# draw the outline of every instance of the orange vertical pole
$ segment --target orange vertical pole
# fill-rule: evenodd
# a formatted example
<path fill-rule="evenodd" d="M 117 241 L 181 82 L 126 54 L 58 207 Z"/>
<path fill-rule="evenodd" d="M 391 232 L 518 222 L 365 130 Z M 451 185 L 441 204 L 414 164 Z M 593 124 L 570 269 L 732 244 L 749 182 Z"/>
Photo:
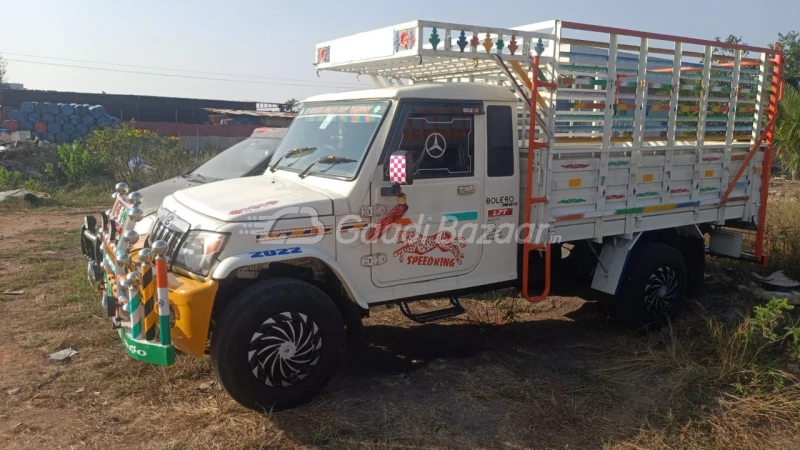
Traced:
<path fill-rule="evenodd" d="M 783 90 L 783 78 L 784 60 L 779 43 L 776 48 L 778 51 L 773 61 L 773 74 L 771 86 L 770 108 L 773 116 L 770 121 L 770 125 L 766 131 L 766 141 L 767 145 L 762 166 L 762 177 L 759 214 L 758 217 L 758 226 L 756 234 L 755 251 L 755 255 L 756 259 L 766 264 L 766 259 L 764 256 L 764 245 L 766 222 L 766 216 L 768 200 L 775 132 L 776 120 L 778 113 L 778 106 Z"/>
<path fill-rule="evenodd" d="M 523 245 L 523 256 L 522 293 L 524 298 L 530 302 L 539 302 L 548 296 L 550 288 L 550 244 L 532 244 L 528 235 Z M 555 83 L 539 83 L 536 74 L 539 70 L 540 57 L 536 54 L 533 58 L 533 75 L 531 81 L 530 124 L 526 181 L 525 216 L 525 223 L 530 225 L 531 208 L 534 203 L 540 203 L 547 200 L 543 197 L 533 198 L 532 187 L 534 160 L 534 150 L 538 147 L 546 147 L 546 145 L 538 145 L 535 141 L 535 132 L 536 104 L 535 99 L 538 94 L 539 85 L 555 88 Z M 545 284 L 543 292 L 538 297 L 531 297 L 528 292 L 529 286 L 529 257 L 530 251 L 545 248 Z M 529 226 L 528 233 L 532 231 Z"/>

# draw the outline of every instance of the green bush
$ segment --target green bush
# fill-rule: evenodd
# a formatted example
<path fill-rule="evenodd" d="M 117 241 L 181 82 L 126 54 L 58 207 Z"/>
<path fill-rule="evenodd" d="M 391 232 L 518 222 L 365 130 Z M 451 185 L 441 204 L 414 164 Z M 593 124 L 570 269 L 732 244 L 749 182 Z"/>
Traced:
<path fill-rule="evenodd" d="M 116 182 L 124 181 L 133 187 L 145 186 L 183 174 L 199 165 L 217 152 L 199 152 L 192 154 L 183 148 L 178 137 L 164 137 L 153 131 L 136 129 L 132 120 L 118 127 L 100 129 L 81 140 L 56 146 L 36 142 L 26 143 L 25 148 L 17 149 L 11 157 L 4 158 L 0 167 L 0 191 L 21 188 L 49 193 L 52 201 L 59 197 L 58 204 L 72 204 L 69 198 L 73 194 L 83 202 L 95 202 L 98 198 L 97 191 L 110 192 Z"/>
<path fill-rule="evenodd" d="M 107 175 L 107 155 L 103 152 L 94 152 L 82 141 L 76 141 L 71 143 L 65 143 L 58 146 L 57 151 L 59 159 L 57 165 L 63 175 L 68 183 L 76 185 L 81 184 L 92 178 L 104 175 Z M 58 176 L 51 166 L 49 172 L 54 175 Z"/>
<path fill-rule="evenodd" d="M 0 190 L 9 190 L 19 188 L 22 183 L 22 176 L 20 172 L 16 171 L 10 171 L 0 166 Z"/>
<path fill-rule="evenodd" d="M 153 131 L 136 129 L 132 121 L 115 128 L 105 128 L 98 130 L 81 141 L 59 145 L 58 150 L 59 160 L 57 165 L 58 171 L 51 171 L 57 179 L 60 174 L 68 183 L 78 185 L 92 182 L 99 177 L 117 181 L 125 181 L 132 185 L 137 184 L 146 185 L 179 175 L 186 171 L 191 162 L 190 153 L 181 147 L 179 139 L 172 137 L 164 137 Z"/>
<path fill-rule="evenodd" d="M 785 349 L 791 359 L 800 361 L 800 320 L 795 319 L 789 314 L 795 307 L 789 304 L 787 299 L 779 299 L 775 298 L 763 306 L 755 306 L 752 320 L 755 327 L 755 332 L 760 332 L 761 337 L 764 341 L 762 348 L 773 346 Z"/>

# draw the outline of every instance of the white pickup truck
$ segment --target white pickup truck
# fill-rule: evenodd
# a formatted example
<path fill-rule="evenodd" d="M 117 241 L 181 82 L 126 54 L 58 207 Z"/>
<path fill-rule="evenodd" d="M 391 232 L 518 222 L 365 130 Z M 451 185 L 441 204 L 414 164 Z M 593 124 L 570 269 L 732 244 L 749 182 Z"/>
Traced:
<path fill-rule="evenodd" d="M 172 312 L 171 343 L 192 356 L 209 352 L 219 382 L 234 399 L 251 408 L 283 408 L 306 401 L 320 391 L 333 373 L 347 332 L 356 331 L 372 306 L 398 303 L 409 318 L 423 323 L 462 313 L 459 296 L 504 286 L 520 286 L 525 299 L 536 302 L 547 298 L 552 270 L 563 270 L 572 257 L 591 261 L 591 287 L 613 297 L 618 318 L 635 328 L 659 325 L 675 314 L 688 293 L 702 286 L 707 236 L 711 253 L 765 262 L 764 223 L 776 104 L 781 94 L 782 52 L 776 50 L 557 21 L 507 29 L 435 22 L 416 21 L 318 44 L 316 51 L 316 69 L 372 77 L 379 89 L 316 96 L 305 101 L 264 176 L 232 179 L 179 191 L 164 200 L 148 241 L 169 257 L 169 302 Z M 130 355 L 143 360 L 156 343 L 127 334 L 124 305 L 114 312 Z M 410 302 L 428 298 L 449 298 L 452 305 L 440 311 L 413 313 Z M 734 229 L 755 233 L 755 252 L 743 253 L 741 234 Z M 571 250 L 570 258 L 562 258 L 562 247 Z M 135 232 L 122 237 L 135 244 Z"/>

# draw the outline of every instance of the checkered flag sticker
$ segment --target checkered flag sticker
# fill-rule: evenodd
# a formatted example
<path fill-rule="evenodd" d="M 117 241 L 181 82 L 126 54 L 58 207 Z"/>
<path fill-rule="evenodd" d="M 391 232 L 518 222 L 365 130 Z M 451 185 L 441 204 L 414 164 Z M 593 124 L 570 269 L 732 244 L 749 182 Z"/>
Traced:
<path fill-rule="evenodd" d="M 407 184 L 408 180 L 407 172 L 409 169 L 410 158 L 408 158 L 408 152 L 404 151 L 397 151 L 390 156 L 389 167 L 389 179 L 392 183 Z"/>

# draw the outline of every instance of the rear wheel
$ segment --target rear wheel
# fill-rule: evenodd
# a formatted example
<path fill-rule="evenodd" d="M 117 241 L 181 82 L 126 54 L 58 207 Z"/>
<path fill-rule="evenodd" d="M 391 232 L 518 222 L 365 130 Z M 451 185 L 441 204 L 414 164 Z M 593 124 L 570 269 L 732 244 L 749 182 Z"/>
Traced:
<path fill-rule="evenodd" d="M 644 243 L 635 248 L 631 254 L 617 295 L 615 312 L 617 317 L 630 327 L 636 329 L 651 329 L 665 324 L 678 313 L 684 301 L 687 290 L 687 267 L 682 255 L 676 248 L 660 243 Z"/>
<path fill-rule="evenodd" d="M 319 289 L 308 283 L 294 279 L 278 278 L 258 283 L 240 293 L 226 309 L 212 338 L 211 349 L 212 366 L 222 387 L 238 402 L 246 407 L 259 410 L 281 409 L 307 402 L 323 388 L 335 370 L 343 344 L 344 335 L 342 318 L 333 301 Z"/>

